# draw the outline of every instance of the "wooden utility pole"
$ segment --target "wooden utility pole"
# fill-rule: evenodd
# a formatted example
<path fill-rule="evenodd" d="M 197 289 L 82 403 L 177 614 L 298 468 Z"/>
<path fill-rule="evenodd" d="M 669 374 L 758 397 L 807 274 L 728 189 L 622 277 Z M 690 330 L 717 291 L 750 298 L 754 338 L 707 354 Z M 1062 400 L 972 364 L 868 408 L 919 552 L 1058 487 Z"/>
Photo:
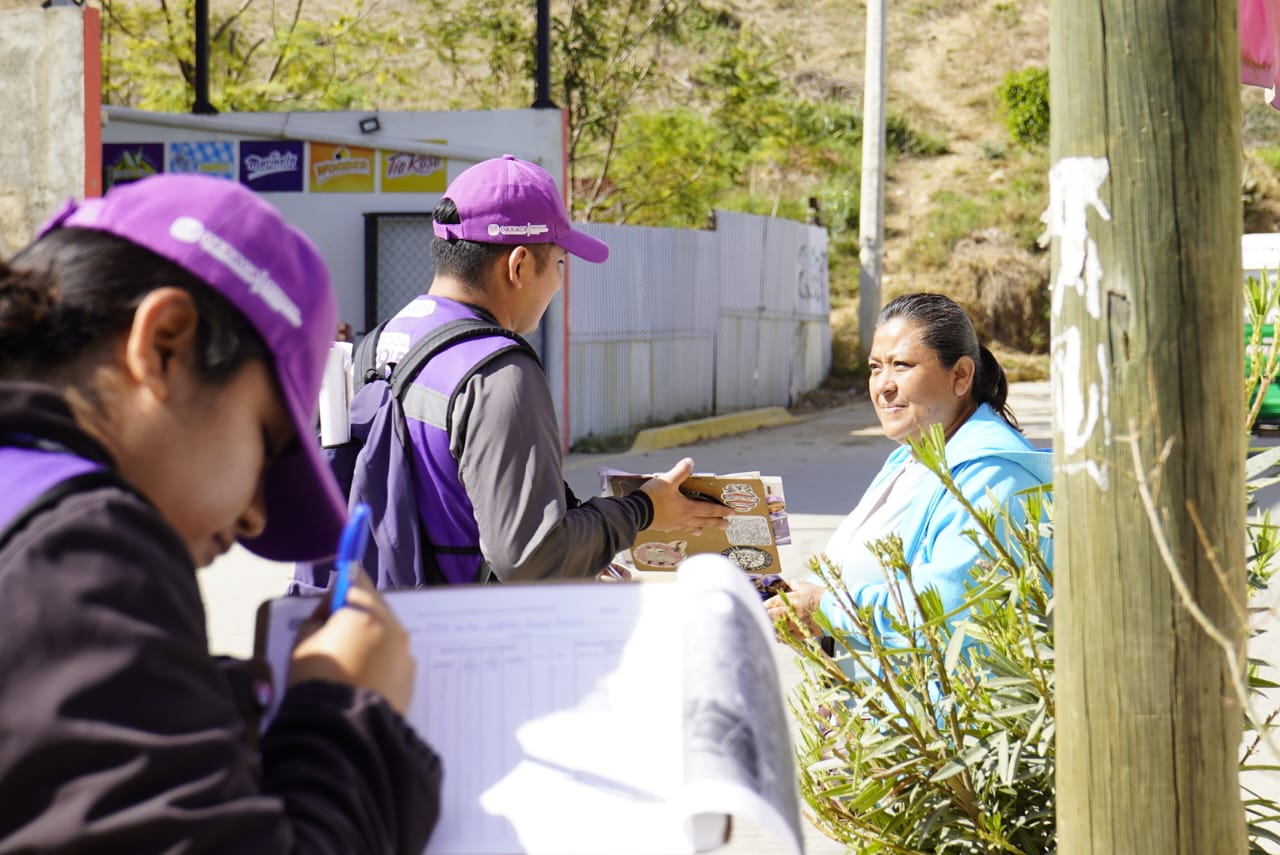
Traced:
<path fill-rule="evenodd" d="M 1246 850 L 1237 765 L 1243 717 L 1235 686 L 1243 676 L 1244 535 L 1240 155 L 1239 45 L 1236 2 L 1209 0 L 1051 0 L 1050 58 L 1052 155 L 1050 225 L 1054 240 L 1052 343 L 1056 515 L 1057 819 L 1061 855 L 1222 855 Z"/>
<path fill-rule="evenodd" d="M 859 229 L 860 241 L 859 331 L 861 348 L 864 355 L 870 351 L 876 318 L 880 309 L 883 256 L 886 124 L 886 32 L 885 28 L 886 0 L 867 0 L 866 41 L 864 85 L 862 156 Z"/>

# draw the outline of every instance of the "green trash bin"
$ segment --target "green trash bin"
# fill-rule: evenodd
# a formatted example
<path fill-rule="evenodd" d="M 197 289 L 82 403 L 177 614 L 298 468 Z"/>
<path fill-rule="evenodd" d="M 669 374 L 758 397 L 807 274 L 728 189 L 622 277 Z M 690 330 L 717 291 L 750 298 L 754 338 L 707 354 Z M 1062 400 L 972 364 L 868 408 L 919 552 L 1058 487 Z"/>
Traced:
<path fill-rule="evenodd" d="M 1267 387 L 1255 426 L 1280 428 L 1280 374 L 1278 373 Z M 1274 333 L 1274 327 L 1271 323 L 1263 326 L 1263 344 L 1269 344 Z M 1246 346 L 1252 333 L 1252 325 L 1246 322 L 1244 330 Z M 1250 367 L 1246 361 L 1245 371 L 1247 376 Z"/>

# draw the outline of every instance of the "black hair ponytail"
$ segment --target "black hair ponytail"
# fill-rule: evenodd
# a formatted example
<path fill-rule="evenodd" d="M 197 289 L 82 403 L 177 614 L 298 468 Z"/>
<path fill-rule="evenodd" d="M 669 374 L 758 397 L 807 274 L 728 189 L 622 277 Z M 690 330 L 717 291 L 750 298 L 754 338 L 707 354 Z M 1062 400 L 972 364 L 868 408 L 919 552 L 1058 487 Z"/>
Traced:
<path fill-rule="evenodd" d="M 973 398 L 979 403 L 986 403 L 1013 428 L 1021 432 L 1020 426 L 1007 402 L 1009 387 L 1006 373 L 992 352 L 985 345 L 979 345 L 980 353 L 980 360 L 974 382 Z"/>

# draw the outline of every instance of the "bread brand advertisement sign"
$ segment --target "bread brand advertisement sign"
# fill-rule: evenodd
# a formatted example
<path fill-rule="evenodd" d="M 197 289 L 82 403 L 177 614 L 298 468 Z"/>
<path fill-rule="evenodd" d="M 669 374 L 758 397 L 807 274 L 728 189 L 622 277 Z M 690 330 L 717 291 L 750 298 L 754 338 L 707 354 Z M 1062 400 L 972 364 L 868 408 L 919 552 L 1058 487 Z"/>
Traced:
<path fill-rule="evenodd" d="M 304 188 L 304 143 L 300 141 L 284 140 L 245 140 L 240 143 L 240 182 L 258 192 L 301 192 Z"/>
<path fill-rule="evenodd" d="M 380 151 L 381 191 L 388 193 L 444 193 L 447 183 L 447 160 L 436 156 L 406 152 Z M 433 140 L 429 142 L 445 142 L 442 140 Z"/>
<path fill-rule="evenodd" d="M 104 193 L 115 185 L 129 183 L 164 171 L 164 143 L 105 143 L 102 147 L 103 178 L 102 183 Z"/>
<path fill-rule="evenodd" d="M 309 188 L 311 192 L 322 193 L 372 193 L 375 189 L 373 165 L 374 149 L 319 143 L 309 143 L 310 159 Z"/>

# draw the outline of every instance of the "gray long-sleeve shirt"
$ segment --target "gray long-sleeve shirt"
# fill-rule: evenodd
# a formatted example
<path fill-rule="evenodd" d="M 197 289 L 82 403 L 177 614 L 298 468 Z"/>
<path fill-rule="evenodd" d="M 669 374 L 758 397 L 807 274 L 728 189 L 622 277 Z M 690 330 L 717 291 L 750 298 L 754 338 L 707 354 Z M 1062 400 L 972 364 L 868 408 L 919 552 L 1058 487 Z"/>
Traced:
<path fill-rule="evenodd" d="M 497 357 L 473 377 L 456 400 L 452 414 L 451 449 L 459 464 L 459 476 L 474 506 L 482 553 L 499 579 L 506 581 L 591 576 L 603 569 L 618 551 L 631 544 L 637 532 L 652 521 L 652 503 L 640 491 L 621 498 L 594 498 L 571 508 L 563 479 L 559 428 L 549 384 L 540 366 L 527 353 L 512 351 Z"/>

